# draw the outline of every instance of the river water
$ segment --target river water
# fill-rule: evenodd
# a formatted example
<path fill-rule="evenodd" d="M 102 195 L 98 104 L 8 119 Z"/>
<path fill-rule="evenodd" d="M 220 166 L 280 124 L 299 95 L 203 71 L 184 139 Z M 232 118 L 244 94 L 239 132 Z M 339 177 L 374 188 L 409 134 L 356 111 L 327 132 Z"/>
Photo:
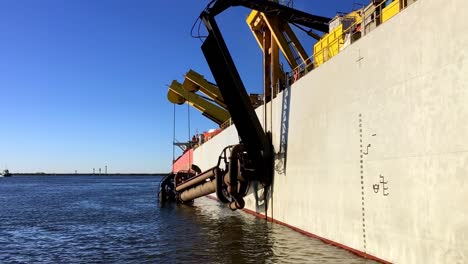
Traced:
<path fill-rule="evenodd" d="M 95 176 L 18 176 L 9 178 L 0 178 L 0 263 L 195 263 L 199 264 L 206 263 L 372 263 L 344 250 L 325 244 L 318 240 L 307 237 L 286 227 L 270 223 L 242 212 L 232 212 L 216 202 L 206 198 L 198 199 L 192 206 L 176 205 L 159 208 L 156 199 L 156 190 L 161 177 L 131 176 L 127 177 Z"/>

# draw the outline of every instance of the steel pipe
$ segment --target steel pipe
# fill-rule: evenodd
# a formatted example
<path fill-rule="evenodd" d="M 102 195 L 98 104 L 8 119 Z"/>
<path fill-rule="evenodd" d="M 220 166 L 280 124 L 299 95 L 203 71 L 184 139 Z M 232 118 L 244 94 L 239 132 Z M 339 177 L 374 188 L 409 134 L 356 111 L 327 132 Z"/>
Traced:
<path fill-rule="evenodd" d="M 187 202 L 195 199 L 215 192 L 216 190 L 216 181 L 214 180 L 212 181 L 207 182 L 197 185 L 199 186 L 194 187 L 182 192 L 180 195 L 180 200 L 183 202 Z"/>
<path fill-rule="evenodd" d="M 215 177 L 219 169 L 216 167 L 213 168 L 208 170 L 188 181 L 176 187 L 176 191 L 179 192 L 194 186 L 198 184 L 203 182 L 212 177 Z"/>

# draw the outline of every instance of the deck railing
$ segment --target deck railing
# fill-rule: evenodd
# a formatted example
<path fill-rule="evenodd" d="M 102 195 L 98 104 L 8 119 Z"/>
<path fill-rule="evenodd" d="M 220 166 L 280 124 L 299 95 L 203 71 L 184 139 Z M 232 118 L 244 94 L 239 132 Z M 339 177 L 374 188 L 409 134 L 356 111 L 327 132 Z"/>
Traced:
<path fill-rule="evenodd" d="M 312 70 L 318 67 L 338 54 L 344 49 L 374 29 L 387 21 L 395 15 L 403 10 L 416 1 L 417 0 L 395 0 L 393 1 L 383 1 L 377 5 L 370 5 L 362 9 L 361 14 L 361 19 L 357 21 L 342 31 L 342 33 L 337 35 L 329 35 L 332 34 L 336 34 L 336 32 L 331 32 L 326 36 L 333 40 L 329 42 L 317 52 L 310 56 L 307 63 L 302 63 L 288 73 L 288 79 L 291 84 L 298 80 Z M 371 12 L 365 13 L 371 9 L 373 9 Z"/>

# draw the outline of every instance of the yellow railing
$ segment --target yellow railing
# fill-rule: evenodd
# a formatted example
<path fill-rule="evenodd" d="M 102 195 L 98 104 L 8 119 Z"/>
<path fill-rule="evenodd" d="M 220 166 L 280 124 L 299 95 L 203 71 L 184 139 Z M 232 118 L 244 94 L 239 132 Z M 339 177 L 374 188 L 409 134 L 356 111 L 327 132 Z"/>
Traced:
<path fill-rule="evenodd" d="M 400 0 L 396 0 L 398 1 L 394 1 L 384 8 L 383 7 L 382 14 L 382 23 L 386 22 L 386 21 L 400 12 L 401 4 L 400 5 Z"/>

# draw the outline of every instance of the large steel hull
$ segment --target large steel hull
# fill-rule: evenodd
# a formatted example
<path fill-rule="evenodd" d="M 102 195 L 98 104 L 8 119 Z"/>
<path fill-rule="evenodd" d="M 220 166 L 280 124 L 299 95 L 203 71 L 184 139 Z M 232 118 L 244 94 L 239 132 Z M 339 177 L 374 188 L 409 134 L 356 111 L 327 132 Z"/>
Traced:
<path fill-rule="evenodd" d="M 267 129 L 273 132 L 273 142 L 276 154 L 274 183 L 267 193 L 267 203 L 263 201 L 264 191 L 260 186 L 251 185 L 249 194 L 246 198 L 246 208 L 296 228 L 329 240 L 353 250 L 374 256 L 390 262 L 405 263 L 460 263 L 468 261 L 468 142 L 468 30 L 464 18 L 468 11 L 466 0 L 420 0 L 343 51 L 333 59 L 307 75 L 277 96 L 272 103 L 256 109 L 259 119 L 264 121 L 267 112 Z M 238 143 L 236 129 L 232 126 L 193 151 L 193 162 L 203 171 L 216 165 L 220 152 L 225 146 Z"/>

